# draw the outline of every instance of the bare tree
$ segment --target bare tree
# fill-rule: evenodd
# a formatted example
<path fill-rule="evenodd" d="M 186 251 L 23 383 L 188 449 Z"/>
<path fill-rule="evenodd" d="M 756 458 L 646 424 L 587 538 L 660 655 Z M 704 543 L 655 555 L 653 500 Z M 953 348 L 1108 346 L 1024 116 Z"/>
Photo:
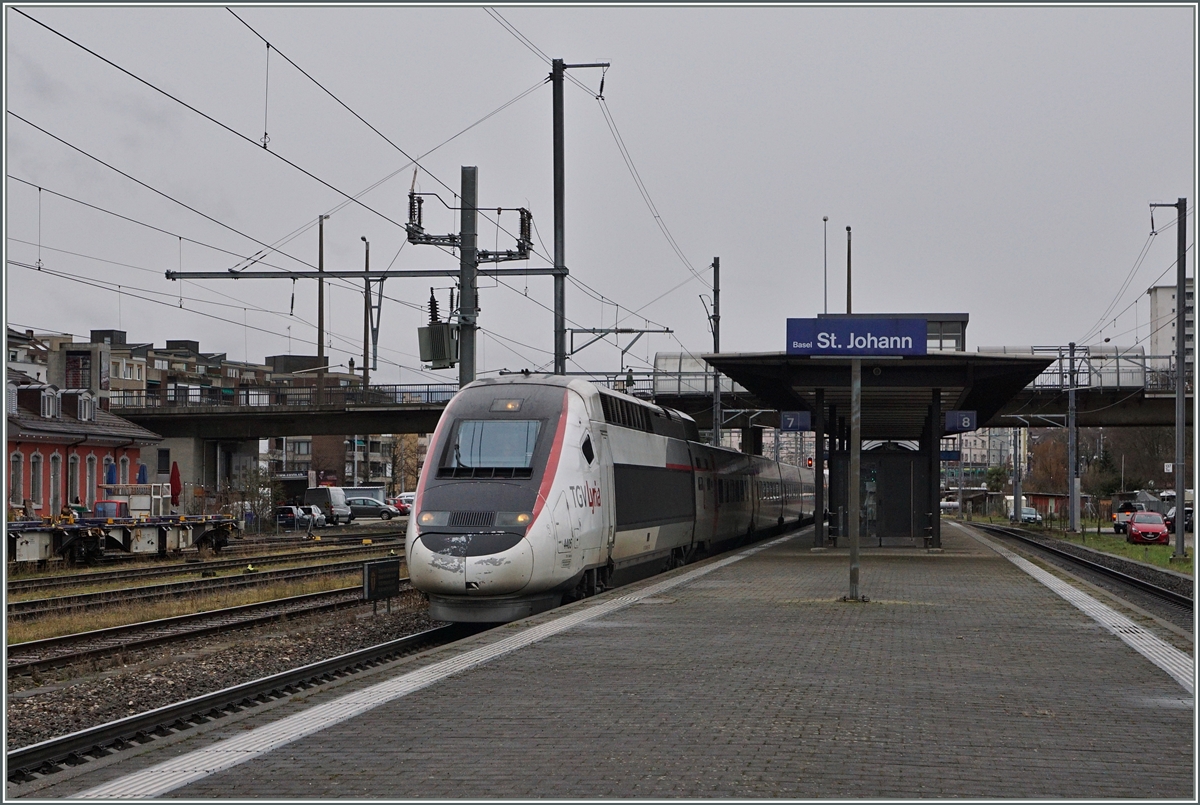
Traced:
<path fill-rule="evenodd" d="M 393 444 L 392 463 L 392 477 L 397 493 L 415 491 L 426 451 L 417 434 L 397 434 Z"/>

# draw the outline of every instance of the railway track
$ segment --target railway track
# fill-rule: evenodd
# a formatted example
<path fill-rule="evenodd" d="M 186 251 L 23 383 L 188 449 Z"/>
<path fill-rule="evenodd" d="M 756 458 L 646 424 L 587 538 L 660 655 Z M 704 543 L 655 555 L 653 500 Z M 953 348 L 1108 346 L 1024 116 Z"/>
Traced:
<path fill-rule="evenodd" d="M 1034 536 L 1018 528 L 975 523 L 974 525 L 989 534 L 1017 541 L 1032 548 L 1053 563 L 1179 627 L 1192 631 L 1193 598 L 1165 585 L 1170 579 L 1170 575 L 1145 565 L 1107 554 L 1102 554 L 1093 559 L 1054 544 L 1061 541 L 1050 538 Z M 1146 577 L 1158 577 L 1157 581 Z M 1077 546 L 1066 543 L 1077 550 Z"/>
<path fill-rule="evenodd" d="M 380 548 L 398 549 L 404 542 L 389 539 L 369 546 L 360 545 L 343 548 L 316 549 L 312 542 L 313 549 L 279 554 L 267 554 L 244 556 L 237 559 L 216 559 L 204 561 L 191 560 L 166 564 L 160 563 L 139 567 L 129 567 L 118 570 L 90 572 L 9 580 L 6 586 L 9 595 L 45 590 L 51 590 L 121 581 L 197 573 L 213 570 L 230 570 L 242 567 L 249 561 L 262 566 L 331 557 L 341 557 L 377 553 Z"/>
<path fill-rule="evenodd" d="M 446 644 L 478 632 L 482 627 L 458 624 L 441 627 L 205 695 L 29 746 L 9 751 L 7 757 L 8 782 L 19 784 L 37 779 L 36 775 L 46 776 L 145 743 L 192 729 L 199 725 L 277 700 L 430 648 Z"/>
<path fill-rule="evenodd" d="M 279 620 L 341 609 L 362 604 L 361 586 L 355 585 L 339 589 L 210 611 L 7 645 L 6 668 L 10 677 L 70 665 L 81 661 L 151 646 L 176 642 L 199 636 L 229 631 Z"/>
<path fill-rule="evenodd" d="M 402 525 L 397 528 L 338 534 L 314 533 L 319 540 L 310 539 L 304 532 L 288 532 L 278 535 L 259 534 L 238 537 L 221 551 L 222 556 L 240 556 L 267 548 L 277 548 L 292 545 L 296 546 L 318 544 L 328 545 L 351 544 L 361 544 L 362 540 L 371 539 L 377 544 L 385 540 L 404 540 L 407 529 Z M 98 560 L 99 564 L 111 566 L 138 564 L 148 561 L 161 561 L 158 555 L 133 554 L 110 551 Z M 8 565 L 10 577 L 26 566 L 9 560 Z M 181 551 L 180 556 L 198 556 L 198 551 L 192 547 Z M 52 564 L 62 565 L 61 560 L 53 560 Z"/>
<path fill-rule="evenodd" d="M 88 607 L 136 601 L 158 600 L 186 594 L 204 593 L 257 586 L 280 581 L 292 581 L 361 570 L 363 560 L 353 560 L 320 565 L 250 573 L 233 576 L 197 579 L 188 581 L 119 589 L 108 591 L 11 602 L 7 604 L 8 619 L 26 619 Z"/>

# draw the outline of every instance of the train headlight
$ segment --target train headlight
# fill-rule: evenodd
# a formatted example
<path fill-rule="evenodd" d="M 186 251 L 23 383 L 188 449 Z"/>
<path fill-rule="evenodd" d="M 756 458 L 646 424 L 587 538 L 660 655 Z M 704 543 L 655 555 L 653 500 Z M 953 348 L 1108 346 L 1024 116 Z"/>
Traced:
<path fill-rule="evenodd" d="M 444 526 L 448 524 L 449 516 L 450 513 L 445 511 L 422 511 L 418 517 L 418 524 L 422 526 Z"/>
<path fill-rule="evenodd" d="M 532 519 L 531 514 L 527 512 L 498 512 L 494 521 L 496 526 L 525 526 L 529 525 Z"/>

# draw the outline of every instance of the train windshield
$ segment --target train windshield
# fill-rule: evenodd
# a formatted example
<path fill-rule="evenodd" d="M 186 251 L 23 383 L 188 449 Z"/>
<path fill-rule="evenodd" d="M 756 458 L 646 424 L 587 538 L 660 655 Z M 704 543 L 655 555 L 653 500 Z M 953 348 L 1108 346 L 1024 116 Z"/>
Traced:
<path fill-rule="evenodd" d="M 442 458 L 441 467 L 449 470 L 466 469 L 530 469 L 541 424 L 540 420 L 459 420 L 455 433 Z"/>

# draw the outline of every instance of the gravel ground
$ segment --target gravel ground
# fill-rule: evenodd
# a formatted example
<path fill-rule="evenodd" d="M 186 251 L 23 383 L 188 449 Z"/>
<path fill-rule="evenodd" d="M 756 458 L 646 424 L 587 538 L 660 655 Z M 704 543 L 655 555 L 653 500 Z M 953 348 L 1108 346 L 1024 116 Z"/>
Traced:
<path fill-rule="evenodd" d="M 196 638 L 170 646 L 166 657 L 163 647 L 151 647 L 113 659 L 26 677 L 9 678 L 6 700 L 9 749 L 22 747 L 196 696 L 416 633 L 439 625 L 428 618 L 426 604 L 422 602 L 406 611 L 393 606 L 393 613 L 372 616 L 370 606 L 218 635 Z"/>

